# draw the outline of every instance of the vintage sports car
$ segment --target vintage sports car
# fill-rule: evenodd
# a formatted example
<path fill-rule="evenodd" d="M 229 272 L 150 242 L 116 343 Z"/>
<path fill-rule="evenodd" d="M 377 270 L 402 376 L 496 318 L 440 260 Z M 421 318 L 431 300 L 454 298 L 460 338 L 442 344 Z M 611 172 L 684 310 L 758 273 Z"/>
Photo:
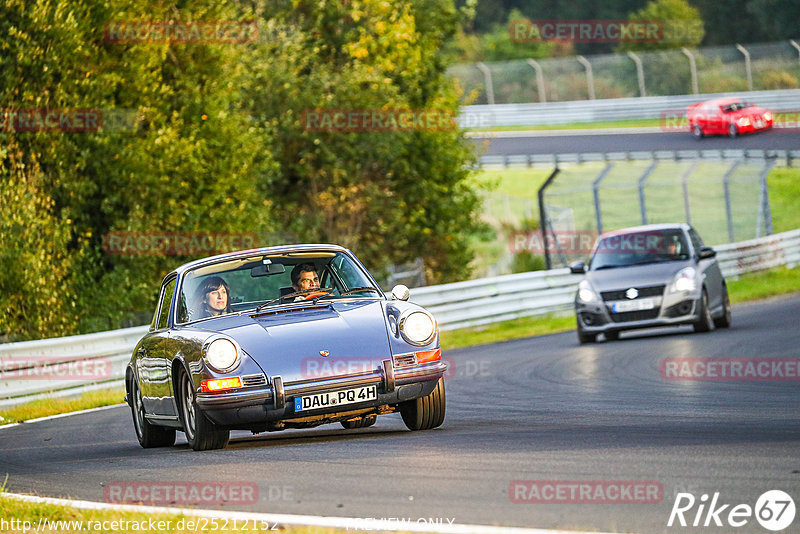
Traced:
<path fill-rule="evenodd" d="M 740 134 L 751 133 L 772 128 L 773 124 L 773 117 L 771 112 L 735 97 L 730 97 L 711 100 L 691 105 L 687 108 L 687 118 L 690 130 L 693 136 L 698 139 L 711 134 L 727 135 L 733 138 Z"/>
<path fill-rule="evenodd" d="M 187 263 L 164 277 L 158 302 L 149 332 L 137 343 L 126 371 L 126 401 L 131 407 L 135 432 L 142 447 L 171 446 L 176 440 L 176 430 L 182 430 L 194 450 L 218 449 L 228 444 L 230 429 L 263 432 L 340 422 L 347 430 L 373 425 L 378 415 L 399 412 L 407 428 L 415 430 L 431 429 L 442 425 L 446 409 L 443 375 L 448 366 L 442 361 L 437 324 L 431 313 L 409 302 L 409 289 L 397 285 L 388 299 L 364 267 L 349 250 L 333 245 L 294 245 L 233 252 Z"/>
<path fill-rule="evenodd" d="M 581 261 L 570 266 L 571 272 L 586 275 L 579 285 L 575 300 L 578 339 L 580 343 L 594 342 L 599 334 L 603 334 L 606 340 L 616 340 L 623 330 L 691 324 L 696 332 L 706 332 L 716 327 L 729 328 L 731 321 L 731 308 L 726 285 L 713 249 L 705 246 L 696 231 L 687 224 L 653 224 L 603 233 L 595 244 L 588 267 Z"/>

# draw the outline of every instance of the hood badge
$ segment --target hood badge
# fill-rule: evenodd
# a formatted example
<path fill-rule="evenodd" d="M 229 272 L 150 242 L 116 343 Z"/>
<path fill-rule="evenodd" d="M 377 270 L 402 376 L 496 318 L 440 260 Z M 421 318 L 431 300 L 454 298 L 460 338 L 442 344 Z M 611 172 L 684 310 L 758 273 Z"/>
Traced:
<path fill-rule="evenodd" d="M 320 350 L 319 353 L 322 357 L 328 357 L 330 353 L 328 350 Z"/>
<path fill-rule="evenodd" d="M 625 292 L 625 296 L 629 299 L 634 299 L 638 297 L 639 293 L 637 289 L 635 288 L 630 288 Z"/>

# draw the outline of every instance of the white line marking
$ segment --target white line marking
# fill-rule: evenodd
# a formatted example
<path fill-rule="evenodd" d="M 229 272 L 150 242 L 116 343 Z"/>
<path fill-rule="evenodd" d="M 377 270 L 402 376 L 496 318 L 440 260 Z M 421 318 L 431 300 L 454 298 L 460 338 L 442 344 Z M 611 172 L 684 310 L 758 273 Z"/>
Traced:
<path fill-rule="evenodd" d="M 169 514 L 243 521 L 263 521 L 273 524 L 327 527 L 359 531 L 389 531 L 426 532 L 448 534 L 586 534 L 586 532 L 559 530 L 463 524 L 434 524 L 380 520 L 380 519 L 262 513 L 257 513 L 136 505 L 125 505 L 42 497 L 9 493 L 0 493 L 0 497 L 20 500 L 26 502 L 51 504 L 89 510 L 102 510 L 136 512 L 148 514 Z M 610 533 L 593 533 L 597 534 L 612 534 Z"/>
<path fill-rule="evenodd" d="M 7 425 L 0 425 L 0 430 L 16 426 L 26 425 L 32 423 L 62 418 L 77 415 L 105 410 L 122 406 L 126 406 L 125 402 L 120 404 L 118 404 L 100 407 L 65 413 L 27 420 L 23 422 L 6 424 Z"/>

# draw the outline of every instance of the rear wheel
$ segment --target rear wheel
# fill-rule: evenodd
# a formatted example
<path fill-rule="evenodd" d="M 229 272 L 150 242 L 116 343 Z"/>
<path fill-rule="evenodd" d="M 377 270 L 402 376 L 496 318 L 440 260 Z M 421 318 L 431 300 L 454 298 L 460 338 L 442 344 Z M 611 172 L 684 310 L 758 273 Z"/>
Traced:
<path fill-rule="evenodd" d="M 345 429 L 350 429 L 363 428 L 371 426 L 375 424 L 377 419 L 377 415 L 371 415 L 352 420 L 342 421 L 341 424 Z"/>
<path fill-rule="evenodd" d="M 176 439 L 176 430 L 172 428 L 163 427 L 151 424 L 145 419 L 141 393 L 135 376 L 131 381 L 131 407 L 134 426 L 138 441 L 143 448 L 165 447 L 173 445 Z"/>
<path fill-rule="evenodd" d="M 731 306 L 727 289 L 727 287 L 723 284 L 723 314 L 721 317 L 714 319 L 714 325 L 719 328 L 726 328 L 730 327 L 731 321 Z"/>
<path fill-rule="evenodd" d="M 196 404 L 195 389 L 193 383 L 185 371 L 181 371 L 178 381 L 179 385 L 177 395 L 180 400 L 181 412 L 181 418 L 187 440 L 190 446 L 196 451 L 218 449 L 223 448 L 227 445 L 229 438 L 229 430 L 221 428 L 209 420 Z"/>
<path fill-rule="evenodd" d="M 708 304 L 708 299 L 706 290 L 704 288 L 699 305 L 700 307 L 698 311 L 699 318 L 693 325 L 695 332 L 708 332 L 714 328 L 714 324 Z"/>
<path fill-rule="evenodd" d="M 426 430 L 435 428 L 441 425 L 444 421 L 446 408 L 446 402 L 444 382 L 443 378 L 440 377 L 434 390 L 427 396 L 409 401 L 404 402 L 399 405 L 403 421 L 410 430 Z"/>

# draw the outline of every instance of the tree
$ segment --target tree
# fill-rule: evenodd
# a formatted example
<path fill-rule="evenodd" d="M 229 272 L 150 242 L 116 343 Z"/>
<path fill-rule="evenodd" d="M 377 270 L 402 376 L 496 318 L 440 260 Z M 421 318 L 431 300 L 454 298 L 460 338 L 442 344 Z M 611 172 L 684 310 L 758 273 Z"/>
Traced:
<path fill-rule="evenodd" d="M 698 10 L 690 5 L 686 0 L 652 0 L 643 8 L 633 12 L 628 16 L 629 20 L 655 20 L 663 23 L 663 36 L 658 42 L 639 42 L 623 43 L 618 47 L 618 51 L 622 52 L 630 50 L 640 51 L 674 49 L 685 47 L 696 47 L 702 42 L 705 32 L 703 21 Z"/>

